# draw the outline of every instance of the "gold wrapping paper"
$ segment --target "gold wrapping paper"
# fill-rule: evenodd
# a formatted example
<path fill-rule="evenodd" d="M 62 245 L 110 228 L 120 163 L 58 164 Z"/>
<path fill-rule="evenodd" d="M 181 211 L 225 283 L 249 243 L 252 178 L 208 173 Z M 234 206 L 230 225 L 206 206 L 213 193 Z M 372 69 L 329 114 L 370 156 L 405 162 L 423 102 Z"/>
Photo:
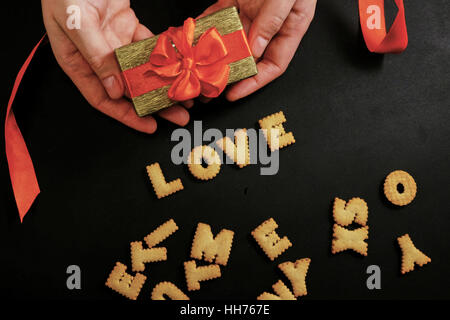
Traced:
<path fill-rule="evenodd" d="M 221 35 L 225 35 L 243 29 L 236 7 L 230 7 L 217 12 L 197 20 L 194 36 L 194 44 L 205 31 L 212 27 L 216 27 Z M 122 71 L 127 70 L 148 62 L 151 53 L 157 43 L 158 35 L 151 38 L 147 39 L 116 49 L 115 52 L 119 65 Z M 151 114 L 157 111 L 170 106 L 178 102 L 169 99 L 167 95 L 170 85 L 168 85 L 133 98 L 132 99 L 136 112 L 140 117 Z M 253 57 L 251 56 L 229 64 L 230 68 L 230 72 L 228 84 L 230 84 L 257 74 L 256 64 Z"/>

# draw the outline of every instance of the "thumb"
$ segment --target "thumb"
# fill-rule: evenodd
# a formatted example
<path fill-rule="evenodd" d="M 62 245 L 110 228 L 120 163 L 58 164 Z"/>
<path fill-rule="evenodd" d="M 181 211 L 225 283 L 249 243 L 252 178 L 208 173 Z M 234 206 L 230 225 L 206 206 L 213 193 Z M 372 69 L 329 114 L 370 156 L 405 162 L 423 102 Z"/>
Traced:
<path fill-rule="evenodd" d="M 154 34 L 145 26 L 141 24 L 138 24 L 134 34 L 133 37 L 132 41 L 135 42 L 143 40 L 154 36 Z"/>
<path fill-rule="evenodd" d="M 249 43 L 255 58 L 260 58 L 264 52 L 271 39 L 276 35 L 283 25 L 292 8 L 295 3 L 295 0 L 285 0 L 281 1 L 277 0 L 266 0 L 260 10 L 257 16 L 252 23 L 249 34 Z"/>
<path fill-rule="evenodd" d="M 109 45 L 98 26 L 91 26 L 76 31 L 78 32 L 69 32 L 68 35 L 71 39 L 84 58 L 101 81 L 106 91 L 111 99 L 120 99 L 124 94 L 124 87 L 121 76 L 121 71 L 115 57 L 113 48 Z"/>

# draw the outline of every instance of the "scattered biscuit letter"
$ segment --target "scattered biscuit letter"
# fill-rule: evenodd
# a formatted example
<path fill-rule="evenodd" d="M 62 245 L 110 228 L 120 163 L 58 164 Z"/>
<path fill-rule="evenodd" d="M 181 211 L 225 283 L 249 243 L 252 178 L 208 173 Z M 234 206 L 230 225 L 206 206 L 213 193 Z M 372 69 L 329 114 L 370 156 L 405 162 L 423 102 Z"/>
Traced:
<path fill-rule="evenodd" d="M 153 300 L 168 300 L 163 296 L 167 296 L 171 300 L 189 300 L 189 297 L 183 293 L 180 289 L 170 282 L 161 282 L 156 285 L 152 291 L 151 298 Z"/>
<path fill-rule="evenodd" d="M 167 260 L 167 250 L 165 247 L 161 247 L 144 249 L 141 241 L 136 241 L 130 243 L 131 251 L 132 270 L 136 272 L 137 271 L 141 271 L 141 272 L 145 270 L 145 263 L 163 261 Z"/>
<path fill-rule="evenodd" d="M 231 250 L 234 232 L 223 228 L 214 238 L 209 225 L 202 223 L 198 223 L 193 242 L 191 250 L 191 258 L 193 258 L 201 260 L 203 255 L 205 261 L 212 262 L 215 260 L 215 264 L 225 265 L 227 264 Z"/>
<path fill-rule="evenodd" d="M 420 266 L 422 266 L 432 261 L 431 259 L 415 247 L 408 233 L 404 235 L 397 238 L 400 247 L 402 252 L 402 256 L 401 273 L 404 274 L 414 270 L 414 265 L 417 264 Z"/>
<path fill-rule="evenodd" d="M 225 153 L 229 158 L 241 168 L 242 168 L 250 164 L 249 143 L 246 129 L 240 129 L 234 133 L 235 139 L 234 144 L 231 139 L 226 136 L 219 140 L 215 142 Z"/>
<path fill-rule="evenodd" d="M 281 239 L 275 231 L 278 227 L 277 223 L 271 218 L 264 222 L 254 230 L 252 231 L 252 235 L 266 255 L 273 261 L 277 257 L 290 247 L 293 245 L 286 236 Z"/>
<path fill-rule="evenodd" d="M 264 134 L 266 138 L 269 148 L 273 151 L 283 148 L 291 144 L 296 143 L 292 132 L 286 133 L 282 123 L 287 122 L 283 112 L 281 111 L 268 116 L 267 116 L 260 120 L 259 121 L 260 128 L 264 130 Z"/>
<path fill-rule="evenodd" d="M 277 282 L 272 286 L 274 291 L 276 295 L 271 293 L 265 292 L 261 294 L 261 295 L 257 297 L 257 300 L 296 300 L 295 296 L 294 295 L 284 283 L 280 280 Z"/>
<path fill-rule="evenodd" d="M 362 226 L 366 226 L 368 218 L 368 208 L 367 204 L 363 199 L 359 198 L 353 198 L 346 202 L 341 199 L 336 197 L 334 202 L 333 209 L 333 215 L 335 222 L 342 226 L 348 226 L 354 221 Z"/>
<path fill-rule="evenodd" d="M 171 235 L 176 231 L 178 230 L 178 227 L 173 219 L 170 219 L 156 229 L 144 238 L 144 240 L 149 248 L 151 248 L 157 245 L 163 241 Z"/>
<path fill-rule="evenodd" d="M 307 258 L 302 259 L 298 259 L 295 263 L 291 262 L 286 262 L 282 263 L 278 266 L 292 284 L 294 297 L 303 296 L 307 294 L 307 289 L 305 280 L 306 276 L 311 260 L 311 259 Z"/>
<path fill-rule="evenodd" d="M 202 146 L 198 146 L 193 149 L 189 155 L 188 160 L 188 168 L 192 175 L 198 179 L 203 180 L 209 180 L 214 178 L 219 173 L 221 165 L 221 161 L 219 156 L 217 152 L 213 148 L 209 146 L 204 145 Z M 204 159 L 208 167 L 203 167 L 202 163 L 202 159 Z"/>
<path fill-rule="evenodd" d="M 390 173 L 386 178 L 384 184 L 384 191 L 385 195 L 390 202 L 396 205 L 401 206 L 407 205 L 413 201 L 416 195 L 417 191 L 417 186 L 415 181 L 413 177 L 408 173 L 401 170 L 397 170 Z M 399 191 L 399 186 L 401 186 L 403 190 Z"/>
<path fill-rule="evenodd" d="M 338 225 L 339 224 L 334 224 L 333 229 L 332 252 L 333 254 L 350 249 L 367 257 L 368 245 L 364 240 L 368 239 L 368 226 L 363 227 L 353 230 L 349 230 Z"/>
<path fill-rule="evenodd" d="M 126 297 L 132 300 L 136 300 L 139 294 L 142 287 L 146 280 L 146 276 L 137 272 L 135 276 L 132 276 L 126 272 L 126 266 L 119 262 L 117 262 L 114 268 L 111 272 L 106 282 L 106 286 Z"/>
<path fill-rule="evenodd" d="M 183 190 L 183 186 L 181 182 L 181 179 L 177 179 L 167 183 L 160 167 L 161 166 L 157 162 L 153 164 L 146 167 L 148 175 L 151 181 L 154 190 L 156 194 L 158 199 L 160 199 L 181 190 Z"/>
<path fill-rule="evenodd" d="M 196 262 L 194 260 L 190 261 L 184 262 L 184 266 L 187 285 L 189 291 L 200 290 L 200 281 L 204 281 L 213 279 L 221 277 L 221 273 L 219 265 L 196 266 Z"/>

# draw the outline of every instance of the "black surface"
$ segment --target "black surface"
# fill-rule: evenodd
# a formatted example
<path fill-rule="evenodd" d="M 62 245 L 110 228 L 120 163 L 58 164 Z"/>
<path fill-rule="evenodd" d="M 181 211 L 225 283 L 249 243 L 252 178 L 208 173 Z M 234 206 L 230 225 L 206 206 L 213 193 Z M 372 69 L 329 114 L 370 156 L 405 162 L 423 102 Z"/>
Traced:
<path fill-rule="evenodd" d="M 296 144 L 280 151 L 280 172 L 274 176 L 259 176 L 260 164 L 238 170 L 235 166 L 223 166 L 219 175 L 210 182 L 199 182 L 193 179 L 184 165 L 174 166 L 170 159 L 170 134 L 177 127 L 161 120 L 156 135 L 147 135 L 135 132 L 91 108 L 57 64 L 48 45 L 39 51 L 26 76 L 14 106 L 16 115 L 35 165 L 42 192 L 32 209 L 20 224 L 8 175 L 3 139 L 1 139 L 0 247 L 1 295 L 14 298 L 125 299 L 103 285 L 116 260 L 130 266 L 129 242 L 141 239 L 164 221 L 173 217 L 181 229 L 163 243 L 168 249 L 168 261 L 148 265 L 144 274 L 150 276 L 138 299 L 148 299 L 152 288 L 159 281 L 171 281 L 187 292 L 181 263 L 187 260 L 197 221 L 211 224 L 214 233 L 225 227 L 237 232 L 228 266 L 222 269 L 222 278 L 201 284 L 201 290 L 188 295 L 193 299 L 255 298 L 279 279 L 286 280 L 277 269 L 278 263 L 305 257 L 313 259 L 307 276 L 308 296 L 300 299 L 450 299 L 450 271 L 449 142 L 450 3 L 445 0 L 405 2 L 410 43 L 407 50 L 400 55 L 382 56 L 368 53 L 360 34 L 356 1 L 319 0 L 314 20 L 287 72 L 282 77 L 252 96 L 235 103 L 219 99 L 206 105 L 198 104 L 192 111 L 192 119 L 203 121 L 204 128 L 256 128 L 258 118 L 283 110 L 287 118 L 286 128 L 295 134 Z M 2 120 L 15 75 L 31 49 L 44 32 L 39 1 L 17 2 L 2 2 L 2 12 L 8 12 L 2 34 Z M 369 206 L 369 255 L 365 259 L 349 252 L 331 255 L 331 206 L 335 196 L 347 199 L 356 196 L 364 198 Z M 131 1 L 141 21 L 158 34 L 171 25 L 180 25 L 185 18 L 199 14 L 210 1 L 185 2 L 167 0 L 163 1 Z M 388 204 L 380 190 L 384 177 L 395 168 L 411 172 L 418 185 L 418 195 L 411 205 L 398 209 Z M 250 231 L 270 216 L 279 223 L 278 233 L 289 236 L 294 246 L 271 263 L 250 237 Z M 415 244 L 432 258 L 432 263 L 404 276 L 400 276 L 400 253 L 395 238 L 408 232 Z M 160 162 L 167 179 L 181 178 L 186 190 L 157 201 L 146 175 L 145 165 Z M 382 273 L 382 289 L 370 291 L 366 288 L 366 267 L 372 264 L 380 265 Z M 82 290 L 66 289 L 66 266 L 78 264 L 82 271 Z"/>

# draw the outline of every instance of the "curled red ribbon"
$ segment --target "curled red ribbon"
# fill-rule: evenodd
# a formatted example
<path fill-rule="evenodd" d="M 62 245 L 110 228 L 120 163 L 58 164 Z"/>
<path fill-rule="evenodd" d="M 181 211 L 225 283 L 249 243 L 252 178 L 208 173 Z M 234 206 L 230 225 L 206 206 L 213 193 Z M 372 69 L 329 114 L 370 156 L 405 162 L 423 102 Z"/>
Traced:
<path fill-rule="evenodd" d="M 179 101 L 183 101 L 195 98 L 201 94 L 206 97 L 214 98 L 220 95 L 227 85 L 230 69 L 223 59 L 229 54 L 222 38 L 222 37 L 215 27 L 210 28 L 206 32 L 202 34 L 195 46 L 193 46 L 195 23 L 195 19 L 189 18 L 184 23 L 183 28 L 177 28 L 171 27 L 164 33 L 159 36 L 157 43 L 149 59 L 150 65 L 149 70 L 161 77 L 172 78 L 173 82 L 168 92 L 168 97 L 172 100 Z"/>
<path fill-rule="evenodd" d="M 19 213 L 21 223 L 24 217 L 33 203 L 40 191 L 33 164 L 29 153 L 21 132 L 17 124 L 12 108 L 13 103 L 23 77 L 38 48 L 43 42 L 46 37 L 45 34 L 33 49 L 18 73 L 15 81 L 7 107 L 5 123 L 5 148 L 11 181 L 15 198 Z"/>
<path fill-rule="evenodd" d="M 398 13 L 388 33 L 386 30 L 384 8 L 384 0 L 359 0 L 359 12 L 362 31 L 367 47 L 371 52 L 380 53 L 400 53 L 404 51 L 408 44 L 408 38 L 403 0 L 394 0 L 398 8 Z"/>

